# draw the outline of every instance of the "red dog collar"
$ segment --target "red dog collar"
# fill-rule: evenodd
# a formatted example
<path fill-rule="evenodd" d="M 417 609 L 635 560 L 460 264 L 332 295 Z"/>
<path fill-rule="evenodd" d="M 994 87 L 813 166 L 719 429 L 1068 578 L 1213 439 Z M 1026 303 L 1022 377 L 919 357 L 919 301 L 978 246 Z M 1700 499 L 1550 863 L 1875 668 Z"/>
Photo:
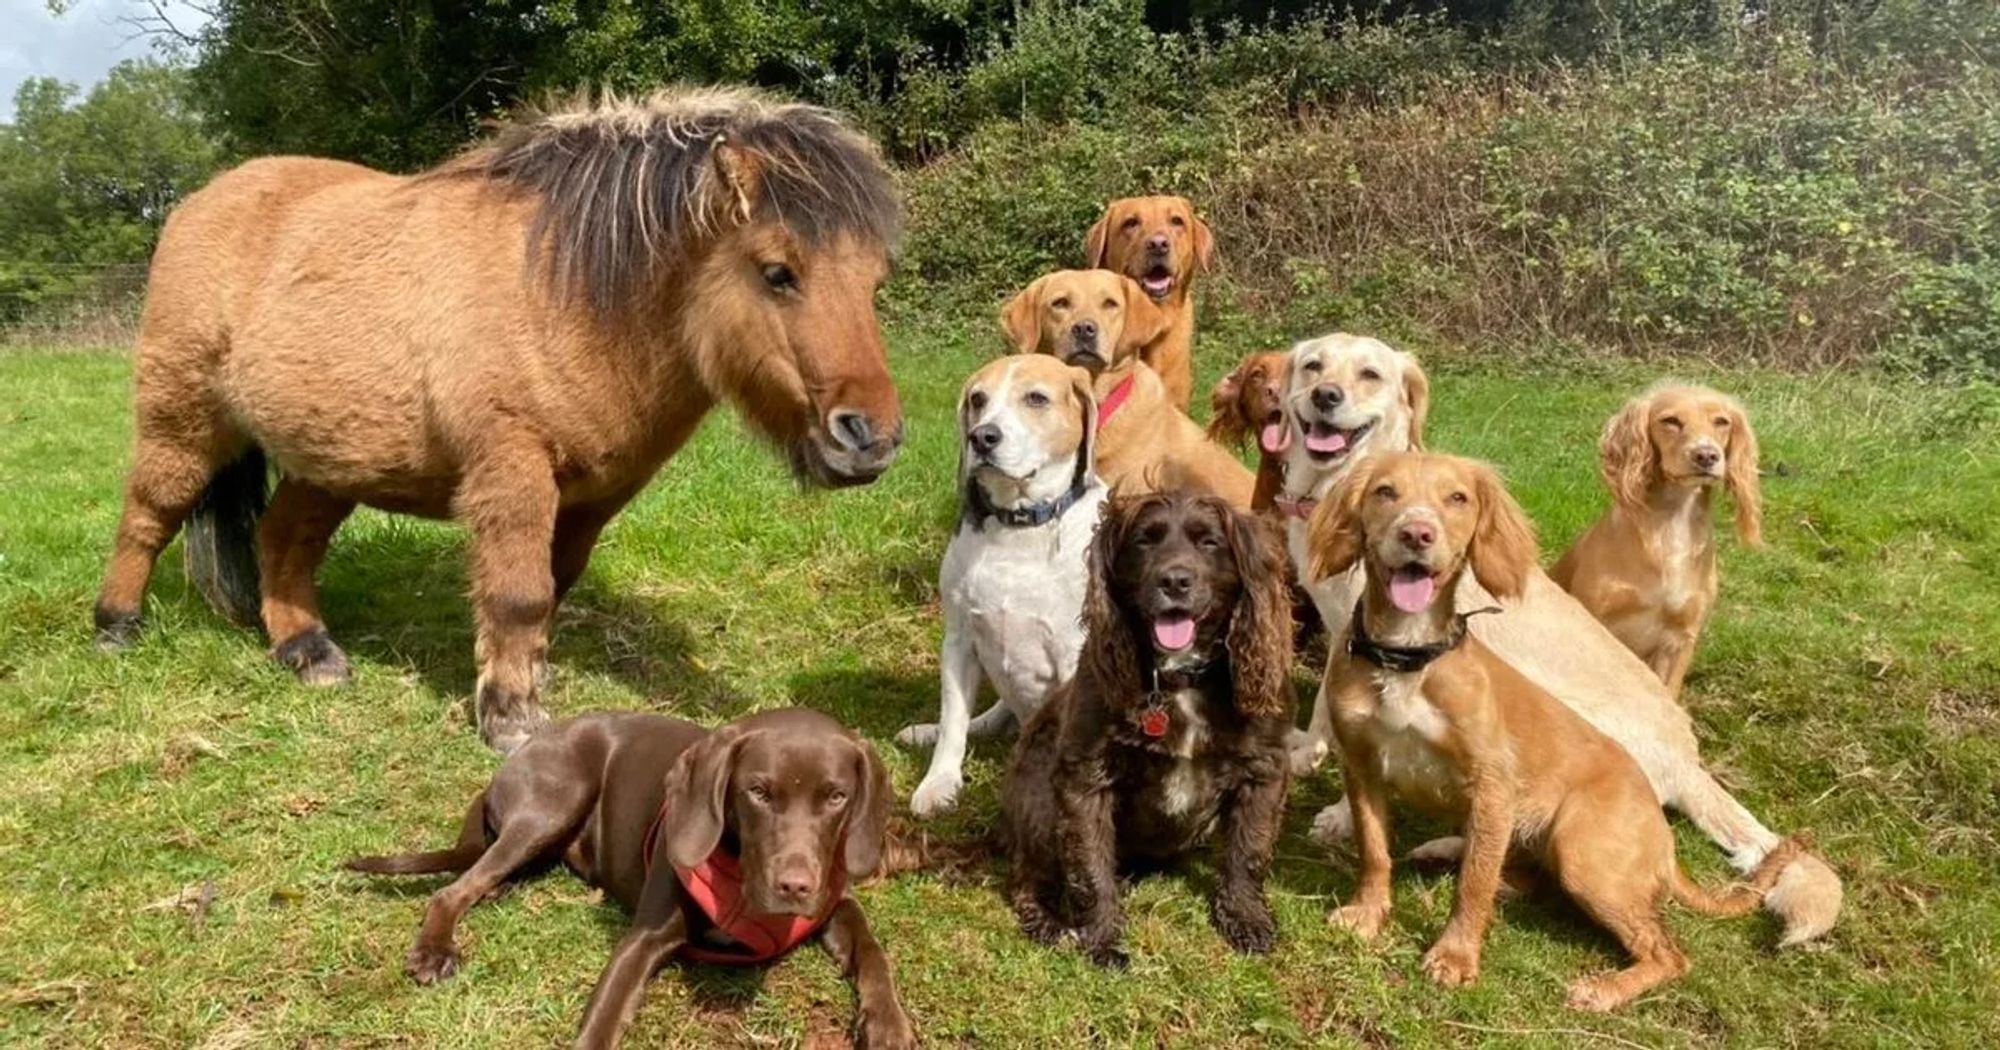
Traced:
<path fill-rule="evenodd" d="M 1310 518 L 1319 501 L 1315 498 L 1305 497 L 1295 499 L 1283 496 L 1279 496 L 1274 498 L 1274 505 L 1283 517 L 1305 520 Z"/>
<path fill-rule="evenodd" d="M 771 914 L 755 910 L 744 892 L 739 858 L 718 847 L 710 856 L 694 867 L 675 866 L 674 871 L 684 890 L 731 944 L 705 944 L 690 940 L 677 952 L 682 958 L 698 962 L 727 965 L 756 965 L 776 960 L 818 933 L 845 895 L 845 874 L 837 858 L 824 913 L 814 916 Z M 658 835 L 668 813 L 664 804 L 644 837 L 644 871 L 650 880 Z"/>
<path fill-rule="evenodd" d="M 1123 380 L 1104 398 L 1099 407 L 1097 426 L 1100 432 L 1130 396 L 1136 379 L 1136 372 L 1130 374 Z"/>

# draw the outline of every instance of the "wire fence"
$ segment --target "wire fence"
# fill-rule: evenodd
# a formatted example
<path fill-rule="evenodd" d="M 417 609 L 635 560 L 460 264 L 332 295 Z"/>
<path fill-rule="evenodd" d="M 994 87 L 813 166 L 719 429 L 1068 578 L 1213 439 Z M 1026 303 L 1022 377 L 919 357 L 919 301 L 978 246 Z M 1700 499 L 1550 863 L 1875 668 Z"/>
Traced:
<path fill-rule="evenodd" d="M 0 260 L 0 345 L 50 347 L 129 347 L 135 338 L 149 267 L 144 263 L 104 265 L 57 263 L 30 263 Z"/>

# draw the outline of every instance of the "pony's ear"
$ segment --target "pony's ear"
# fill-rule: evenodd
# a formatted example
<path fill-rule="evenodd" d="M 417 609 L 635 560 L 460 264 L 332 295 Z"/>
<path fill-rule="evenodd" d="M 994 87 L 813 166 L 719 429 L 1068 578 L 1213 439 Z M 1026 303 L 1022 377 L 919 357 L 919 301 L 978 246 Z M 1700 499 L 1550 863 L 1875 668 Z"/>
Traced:
<path fill-rule="evenodd" d="M 1112 228 L 1113 206 L 1108 204 L 1099 219 L 1087 231 L 1085 239 L 1085 269 L 1108 269 L 1109 235 Z"/>
<path fill-rule="evenodd" d="M 1114 595 L 1116 561 L 1125 537 L 1126 527 L 1136 509 L 1149 501 L 1144 497 L 1106 499 L 1102 506 L 1099 524 L 1087 560 L 1088 578 L 1082 617 L 1087 637 L 1078 664 L 1078 677 L 1090 681 L 1103 702 L 1112 705 L 1133 703 L 1139 691 L 1137 646 Z"/>
<path fill-rule="evenodd" d="M 1210 227 L 1203 221 L 1190 213 L 1190 225 L 1196 261 L 1199 270 L 1205 273 L 1213 270 L 1215 259 L 1215 243 Z"/>
<path fill-rule="evenodd" d="M 1732 403 L 1729 409 L 1732 424 L 1729 442 L 1725 452 L 1727 462 L 1726 483 L 1735 506 L 1735 526 L 1740 540 L 1748 546 L 1761 546 L 1761 494 L 1759 478 L 1759 445 L 1754 430 L 1740 405 Z"/>
<path fill-rule="evenodd" d="M 1600 439 L 1600 472 L 1615 501 L 1630 510 L 1645 507 L 1647 493 L 1654 480 L 1657 456 L 1649 435 L 1648 424 L 1651 413 L 1651 398 L 1643 396 L 1629 400 L 1606 424 Z"/>
<path fill-rule="evenodd" d="M 1038 349 L 1041 341 L 1040 308 L 1041 290 L 1048 277 L 1037 279 L 1012 297 L 1002 309 L 999 316 L 1000 326 L 1018 353 L 1029 353 Z"/>
<path fill-rule="evenodd" d="M 1402 353 L 1403 398 L 1409 412 L 1409 446 L 1411 450 L 1420 451 L 1424 448 L 1423 433 L 1429 409 L 1430 399 L 1430 385 L 1426 374 L 1411 354 Z"/>
<path fill-rule="evenodd" d="M 1233 370 L 1219 380 L 1211 392 L 1211 418 L 1207 428 L 1207 437 L 1220 443 L 1231 444 L 1240 442 L 1248 436 L 1248 424 L 1242 417 L 1239 403 L 1246 376 L 1253 359 L 1247 358 Z"/>
<path fill-rule="evenodd" d="M 1120 274 L 1119 280 L 1124 291 L 1124 325 L 1119 344 L 1113 352 L 1120 358 L 1138 352 L 1165 332 L 1168 325 L 1168 315 L 1146 295 L 1137 282 Z"/>
<path fill-rule="evenodd" d="M 1262 518 L 1239 513 L 1218 497 L 1206 500 L 1219 511 L 1224 520 L 1241 587 L 1226 639 L 1235 689 L 1235 706 L 1247 717 L 1283 716 L 1289 709 L 1289 675 L 1293 660 L 1290 582 L 1281 551 L 1283 546 Z"/>
<path fill-rule="evenodd" d="M 1476 467 L 1474 485 L 1477 490 L 1480 510 L 1467 555 L 1476 579 L 1496 598 L 1507 599 L 1519 597 L 1525 590 L 1529 576 L 1538 564 L 1538 547 L 1532 525 L 1493 469 L 1483 464 Z"/>
<path fill-rule="evenodd" d="M 1361 511 L 1364 495 L 1373 484 L 1369 461 L 1365 459 L 1351 467 L 1347 474 L 1314 510 L 1307 524 L 1309 557 L 1306 584 L 1346 573 L 1360 559 L 1365 539 Z"/>
<path fill-rule="evenodd" d="M 715 851 L 727 824 L 727 793 L 737 749 L 748 734 L 732 724 L 713 731 L 682 752 L 667 774 L 664 808 L 671 816 L 663 845 L 670 863 L 678 867 L 694 867 Z"/>
<path fill-rule="evenodd" d="M 1094 471 L 1099 408 L 1097 404 L 1091 375 L 1087 370 L 1071 366 L 1072 395 L 1081 406 L 1083 432 L 1080 447 L 1080 470 Z"/>
<path fill-rule="evenodd" d="M 717 142 L 712 152 L 717 177 L 725 190 L 736 222 L 749 222 L 755 214 L 757 204 L 762 200 L 764 177 L 764 162 L 758 154 L 723 140 Z"/>
<path fill-rule="evenodd" d="M 856 747 L 859 766 L 858 795 L 852 802 L 846 836 L 844 862 L 848 876 L 857 881 L 867 878 L 881 870 L 894 792 L 887 768 L 871 744 L 857 736 L 850 736 Z"/>

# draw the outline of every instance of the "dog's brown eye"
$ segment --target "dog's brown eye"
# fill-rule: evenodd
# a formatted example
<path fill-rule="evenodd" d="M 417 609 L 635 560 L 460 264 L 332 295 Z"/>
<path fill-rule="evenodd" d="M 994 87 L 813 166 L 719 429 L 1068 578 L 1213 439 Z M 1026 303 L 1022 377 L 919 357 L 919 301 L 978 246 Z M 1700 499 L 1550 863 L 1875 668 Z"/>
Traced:
<path fill-rule="evenodd" d="M 1373 490 L 1373 494 L 1379 499 L 1392 500 L 1396 498 L 1397 493 L 1393 486 L 1388 484 L 1380 484 Z"/>
<path fill-rule="evenodd" d="M 1065 296 L 1059 297 L 1051 301 L 1050 308 L 1058 310 L 1064 310 L 1069 308 L 1071 304 L 1069 298 Z"/>
<path fill-rule="evenodd" d="M 797 276 L 790 267 L 780 263 L 765 265 L 762 271 L 763 277 L 769 287 L 775 291 L 793 291 L 797 289 Z"/>
<path fill-rule="evenodd" d="M 1466 493 L 1461 491 L 1450 493 L 1449 499 L 1451 503 L 1463 505 L 1467 503 L 1469 499 Z"/>
<path fill-rule="evenodd" d="M 1373 368 L 1363 368 L 1359 374 L 1361 379 L 1369 381 L 1376 381 L 1381 379 L 1381 375 L 1379 371 Z"/>
<path fill-rule="evenodd" d="M 1310 374 L 1318 374 L 1321 370 L 1321 364 L 1316 360 L 1312 360 L 1304 363 L 1301 370 Z"/>
<path fill-rule="evenodd" d="M 747 790 L 750 797 L 761 804 L 768 804 L 771 799 L 770 790 L 762 784 L 754 784 Z"/>
<path fill-rule="evenodd" d="M 833 790 L 826 798 L 826 803 L 829 808 L 839 808 L 844 806 L 848 800 L 849 796 L 845 791 L 837 790 Z"/>
<path fill-rule="evenodd" d="M 1128 216 L 1121 224 L 1121 229 L 1129 230 L 1135 228 L 1139 225 L 1139 219 L 1135 216 Z"/>
<path fill-rule="evenodd" d="M 1170 218 L 1171 224 L 1177 227 L 1185 226 L 1185 221 L 1183 217 L 1179 215 L 1175 215 Z"/>
<path fill-rule="evenodd" d="M 986 406 L 988 398 L 984 392 L 980 391 L 974 391 L 967 399 L 968 406 L 974 411 L 980 411 Z"/>
<path fill-rule="evenodd" d="M 1662 424 L 1670 428 L 1677 430 L 1681 429 L 1683 425 L 1681 420 L 1676 416 L 1668 416 L 1661 420 Z"/>
<path fill-rule="evenodd" d="M 1042 391 L 1030 391 L 1025 398 L 1025 403 L 1033 408 L 1046 408 L 1050 403 L 1050 397 Z"/>
<path fill-rule="evenodd" d="M 1730 426 L 1730 420 L 1726 417 L 1719 417 L 1714 418 L 1714 424 L 1719 428 L 1726 428 Z"/>
<path fill-rule="evenodd" d="M 1107 310 L 1114 311 L 1120 308 L 1121 304 L 1117 301 L 1112 299 L 1106 299 L 1103 303 L 1103 308 Z"/>

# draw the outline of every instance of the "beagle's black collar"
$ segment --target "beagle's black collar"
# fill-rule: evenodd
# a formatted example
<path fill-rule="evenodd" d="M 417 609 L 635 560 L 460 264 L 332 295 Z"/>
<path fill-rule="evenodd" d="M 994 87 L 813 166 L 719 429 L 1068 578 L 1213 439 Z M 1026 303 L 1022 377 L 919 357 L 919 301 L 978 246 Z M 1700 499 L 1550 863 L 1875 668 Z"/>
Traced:
<path fill-rule="evenodd" d="M 1088 473 L 1080 471 L 1070 488 L 1054 499 L 1012 508 L 1001 508 L 993 505 L 976 479 L 968 479 L 966 495 L 966 516 L 977 527 L 989 518 L 1009 528 L 1029 528 L 1043 525 L 1058 518 L 1076 504 L 1086 494 L 1090 479 Z"/>
<path fill-rule="evenodd" d="M 1453 615 L 1450 631 L 1444 640 L 1417 646 L 1389 646 L 1378 643 L 1368 635 L 1364 624 L 1363 601 L 1357 600 L 1352 619 L 1352 629 L 1346 650 L 1349 654 L 1386 671 L 1397 673 L 1416 673 L 1459 647 L 1467 636 L 1467 621 L 1471 616 L 1502 611 L 1499 607 L 1489 607 Z"/>

